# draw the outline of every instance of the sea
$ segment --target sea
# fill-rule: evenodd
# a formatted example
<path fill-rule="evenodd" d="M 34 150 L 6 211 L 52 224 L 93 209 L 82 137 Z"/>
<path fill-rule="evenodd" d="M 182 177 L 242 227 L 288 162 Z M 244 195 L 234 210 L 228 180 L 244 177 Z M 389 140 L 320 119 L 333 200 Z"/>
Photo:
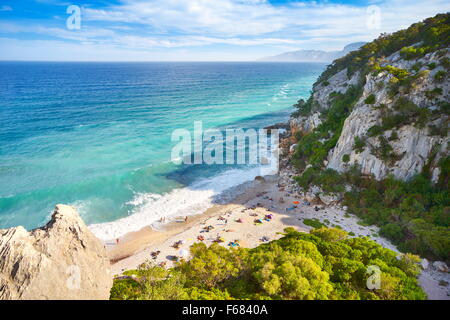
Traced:
<path fill-rule="evenodd" d="M 202 123 L 203 129 L 217 129 L 222 132 L 228 128 L 256 129 L 288 120 L 296 100 L 308 98 L 314 82 L 327 65 L 320 63 L 210 62 L 80 63 L 76 62 L 0 62 L 0 229 L 21 225 L 29 230 L 43 225 L 49 220 L 56 204 L 67 204 L 75 207 L 85 222 L 98 237 L 104 240 L 114 239 L 147 226 L 151 226 L 164 217 L 168 218 L 198 214 L 227 196 L 228 191 L 241 184 L 252 180 L 262 173 L 258 164 L 186 164 L 173 162 L 172 150 L 177 143 L 172 137 L 174 130 L 185 129 L 191 132 L 196 121 Z"/>

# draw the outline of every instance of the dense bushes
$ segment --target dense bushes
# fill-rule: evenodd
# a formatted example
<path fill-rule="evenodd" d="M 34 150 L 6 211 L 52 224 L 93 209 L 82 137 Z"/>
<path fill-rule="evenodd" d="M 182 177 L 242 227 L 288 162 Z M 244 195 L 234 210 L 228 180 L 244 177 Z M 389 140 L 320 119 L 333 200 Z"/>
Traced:
<path fill-rule="evenodd" d="M 116 279 L 111 292 L 111 299 L 424 299 L 425 295 L 417 284 L 417 256 L 405 255 L 400 260 L 396 258 L 397 254 L 366 238 L 348 238 L 343 230 L 322 228 L 313 230 L 311 234 L 299 233 L 288 227 L 283 238 L 251 249 L 227 249 L 217 244 L 207 247 L 202 243 L 194 244 L 191 248 L 192 260 L 182 261 L 173 269 L 168 270 L 148 265 L 126 273 L 137 275 L 134 279 Z M 367 290 L 368 266 L 377 266 L 381 271 L 381 289 Z"/>
<path fill-rule="evenodd" d="M 375 103 L 376 102 L 376 98 L 375 95 L 371 94 L 363 101 L 367 104 L 371 104 L 371 105 Z"/>
<path fill-rule="evenodd" d="M 335 74 L 347 67 L 348 75 L 351 75 L 357 71 L 362 71 L 367 70 L 369 60 L 388 56 L 397 51 L 401 50 L 403 57 L 408 58 L 418 57 L 432 51 L 442 48 L 448 47 L 450 43 L 450 13 L 440 14 L 433 17 L 412 25 L 408 28 L 391 34 L 383 34 L 375 40 L 361 47 L 359 50 L 353 51 L 341 58 L 334 61 L 319 78 L 317 82 L 325 81 Z M 417 43 L 421 43 L 419 47 L 411 47 Z"/>
<path fill-rule="evenodd" d="M 306 102 L 302 99 L 299 100 L 294 106 L 297 110 L 294 112 L 292 114 L 293 117 L 305 116 L 311 113 L 314 104 L 312 94 L 309 99 Z"/>
<path fill-rule="evenodd" d="M 304 171 L 302 175 L 294 178 L 296 181 L 302 188 L 307 189 L 311 185 L 316 185 L 321 187 L 324 192 L 343 192 L 344 190 L 343 180 L 341 176 L 337 171 L 330 169 L 322 169 L 314 167 L 310 167 Z"/>
<path fill-rule="evenodd" d="M 429 258 L 450 260 L 450 201 L 448 197 L 448 181 L 443 181 L 437 186 L 433 186 L 429 180 L 420 174 L 408 182 L 400 181 L 390 177 L 378 182 L 372 179 L 361 179 L 352 191 L 346 193 L 344 202 L 352 213 L 356 214 L 368 223 L 381 226 L 380 233 L 393 241 L 400 250 L 413 252 Z"/>
<path fill-rule="evenodd" d="M 450 160 L 448 156 L 439 161 L 441 172 L 439 181 L 435 186 L 429 181 L 430 174 L 426 172 L 428 166 L 424 167 L 424 172 L 409 181 L 402 181 L 389 177 L 380 181 L 362 176 L 357 166 L 352 166 L 345 172 L 340 174 L 331 169 L 323 170 L 316 168 L 309 168 L 300 176 L 295 178 L 301 187 L 306 189 L 313 185 L 318 186 L 327 192 L 344 192 L 344 204 L 349 207 L 349 211 L 357 215 L 367 224 L 374 224 L 380 226 L 380 234 L 393 241 L 401 251 L 412 252 L 429 258 L 450 261 L 450 203 L 448 185 L 450 170 Z M 352 191 L 345 192 L 346 187 Z"/>
<path fill-rule="evenodd" d="M 385 109 L 382 114 L 381 121 L 381 125 L 374 125 L 368 129 L 367 134 L 370 137 L 380 136 L 389 130 L 402 127 L 402 126 L 412 124 L 419 128 L 423 128 L 429 119 L 430 115 L 429 109 L 420 107 L 403 97 L 399 97 L 391 109 Z"/>

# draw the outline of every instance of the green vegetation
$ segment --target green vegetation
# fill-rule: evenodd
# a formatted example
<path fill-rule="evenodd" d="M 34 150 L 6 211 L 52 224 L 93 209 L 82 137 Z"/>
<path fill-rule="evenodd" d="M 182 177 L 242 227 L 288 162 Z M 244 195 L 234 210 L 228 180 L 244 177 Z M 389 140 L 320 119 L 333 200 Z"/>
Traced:
<path fill-rule="evenodd" d="M 362 94 L 362 85 L 357 86 L 350 86 L 347 90 L 345 94 L 339 93 L 334 93 L 331 98 L 332 99 L 330 108 L 322 112 L 322 123 L 313 131 L 302 136 L 298 136 L 298 146 L 292 159 L 294 166 L 301 170 L 305 169 L 307 162 L 314 166 L 321 167 L 325 158 L 327 157 L 329 150 L 335 146 L 341 133 L 343 126 L 345 120 L 352 110 L 353 106 Z"/>
<path fill-rule="evenodd" d="M 388 139 L 390 141 L 394 141 L 399 139 L 397 138 L 399 138 L 397 133 L 396 131 L 392 131 L 391 134 Z"/>
<path fill-rule="evenodd" d="M 363 152 L 366 145 L 366 140 L 358 136 L 357 135 L 354 139 L 354 141 L 353 150 L 354 150 L 358 153 L 359 153 Z"/>
<path fill-rule="evenodd" d="M 135 278 L 115 280 L 111 293 L 111 299 L 306 299 L 402 299 L 425 299 L 425 295 L 417 283 L 418 269 L 416 263 L 418 258 L 412 255 L 405 255 L 398 261 L 396 253 L 377 244 L 367 238 L 347 238 L 346 231 L 323 228 L 312 230 L 310 234 L 301 233 L 288 228 L 282 238 L 252 249 L 227 249 L 215 243 L 209 247 L 202 243 L 194 244 L 191 248 L 192 260 L 179 262 L 175 268 L 168 270 L 145 264 L 137 270 L 127 272 L 128 275 L 134 274 Z M 381 271 L 381 289 L 368 290 L 366 284 L 369 276 L 368 267 L 376 265 Z"/>
<path fill-rule="evenodd" d="M 378 138 L 379 142 L 379 146 L 375 147 L 376 146 L 371 146 L 371 153 L 378 158 L 382 160 L 390 165 L 392 165 L 403 157 L 403 155 L 399 155 L 394 152 L 392 147 L 384 136 L 379 136 Z"/>
<path fill-rule="evenodd" d="M 342 178 L 340 174 L 334 170 L 330 169 L 325 169 L 325 170 L 315 167 L 310 167 L 304 171 L 302 175 L 294 178 L 296 181 L 302 188 L 307 189 L 309 186 L 314 185 L 320 186 L 324 192 L 329 193 L 339 192 L 343 192 L 345 189 Z"/>
<path fill-rule="evenodd" d="M 443 57 L 440 59 L 440 63 L 447 71 L 450 70 L 450 59 L 447 57 Z"/>
<path fill-rule="evenodd" d="M 338 72 L 347 68 L 347 72 L 349 76 L 353 75 L 356 71 L 362 71 L 363 75 L 370 71 L 369 65 L 369 61 L 386 57 L 400 50 L 403 57 L 411 59 L 419 57 L 429 52 L 435 51 L 450 46 L 450 14 L 446 13 L 444 14 L 439 14 L 433 17 L 412 25 L 408 29 L 401 30 L 389 35 L 383 34 L 375 40 L 365 45 L 357 51 L 353 51 L 341 58 L 334 61 L 319 78 L 318 82 L 325 81 Z M 420 42 L 420 47 L 411 47 Z"/>
<path fill-rule="evenodd" d="M 429 134 L 431 135 L 443 137 L 447 136 L 447 135 L 449 131 L 448 125 L 448 121 L 444 121 L 446 122 L 443 122 L 439 125 L 435 125 L 433 124 L 428 126 L 429 130 Z"/>
<path fill-rule="evenodd" d="M 443 88 L 437 88 L 437 87 L 432 90 L 429 90 L 425 91 L 425 95 L 428 99 L 433 100 L 437 98 L 438 96 L 442 95 L 443 90 L 441 89 Z"/>
<path fill-rule="evenodd" d="M 447 72 L 446 72 L 442 70 L 441 70 L 437 72 L 436 73 L 434 77 L 434 81 L 438 83 L 442 83 L 445 79 L 447 75 Z"/>
<path fill-rule="evenodd" d="M 400 51 L 400 56 L 406 60 L 409 60 L 421 57 L 425 55 L 428 52 L 429 48 L 427 47 L 403 47 Z"/>
<path fill-rule="evenodd" d="M 373 137 L 382 135 L 385 131 L 393 129 L 412 124 L 419 128 L 423 128 L 426 124 L 430 117 L 430 112 L 428 108 L 422 108 L 418 106 L 404 97 L 399 97 L 394 105 L 392 109 L 388 109 L 384 110 L 381 120 L 381 125 L 375 125 L 370 128 L 367 132 L 368 137 Z"/>
<path fill-rule="evenodd" d="M 308 116 L 312 111 L 315 106 L 317 109 L 317 104 L 313 99 L 312 94 L 309 99 L 305 102 L 302 98 L 293 106 L 298 109 L 293 113 L 292 114 L 293 117 Z"/>
<path fill-rule="evenodd" d="M 371 94 L 364 100 L 364 103 L 372 105 L 373 104 L 375 104 L 376 100 L 375 95 Z"/>
<path fill-rule="evenodd" d="M 317 219 L 303 219 L 303 223 L 308 226 L 312 227 L 316 229 L 319 229 L 323 227 L 326 227 L 326 225 L 322 223 Z"/>
<path fill-rule="evenodd" d="M 348 163 L 350 160 L 350 155 L 348 154 L 344 154 L 342 158 L 342 160 L 344 163 Z"/>
<path fill-rule="evenodd" d="M 316 185 L 324 189 L 343 190 L 345 185 L 352 185 L 352 191 L 345 192 L 343 204 L 349 207 L 349 211 L 359 216 L 366 225 L 379 225 L 381 234 L 394 242 L 399 249 L 405 252 L 409 251 L 431 259 L 450 260 L 450 202 L 448 184 L 450 173 L 450 158 L 448 157 L 440 160 L 441 175 L 438 183 L 434 186 L 429 179 L 430 173 L 426 171 L 429 167 L 425 166 L 424 172 L 407 182 L 398 180 L 391 177 L 378 181 L 374 179 L 361 176 L 356 165 L 343 174 L 329 172 L 324 176 L 332 176 L 334 184 L 326 185 L 331 182 L 323 178 L 324 172 L 317 172 L 306 182 L 302 176 L 296 178 L 304 189 L 310 185 Z"/>
<path fill-rule="evenodd" d="M 437 66 L 437 64 L 433 62 L 433 63 L 428 64 L 428 69 L 431 70 L 435 69 Z"/>
<path fill-rule="evenodd" d="M 424 65 L 420 62 L 416 62 L 411 68 L 413 71 L 418 72 L 421 68 Z"/>

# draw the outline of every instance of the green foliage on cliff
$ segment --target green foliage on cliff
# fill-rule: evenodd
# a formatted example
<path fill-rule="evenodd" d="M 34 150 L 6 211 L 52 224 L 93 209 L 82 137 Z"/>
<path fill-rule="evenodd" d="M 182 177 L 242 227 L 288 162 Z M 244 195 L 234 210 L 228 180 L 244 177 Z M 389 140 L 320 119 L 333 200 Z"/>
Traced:
<path fill-rule="evenodd" d="M 282 238 L 252 249 L 227 249 L 215 243 L 209 247 L 202 243 L 194 244 L 191 248 L 191 260 L 181 261 L 175 268 L 168 270 L 145 264 L 138 270 L 126 272 L 137 276 L 133 279 L 115 279 L 111 294 L 111 299 L 301 299 L 424 299 L 425 295 L 417 283 L 416 277 L 418 273 L 417 257 L 410 255 L 397 259 L 397 254 L 366 238 L 347 238 L 347 234 L 343 230 L 322 228 L 313 230 L 310 234 L 300 233 L 289 227 Z M 377 266 L 380 270 L 381 288 L 371 290 L 367 289 L 367 281 L 372 274 L 368 270 L 368 266 Z"/>
<path fill-rule="evenodd" d="M 297 168 L 303 170 L 308 162 L 316 167 L 321 167 L 330 149 L 334 148 L 340 136 L 345 120 L 352 110 L 353 106 L 362 94 L 362 85 L 350 86 L 344 94 L 340 93 L 334 93 L 332 97 L 330 108 L 322 112 L 322 123 L 310 133 L 305 134 L 299 137 L 298 146 L 294 154 L 292 161 Z"/>
<path fill-rule="evenodd" d="M 375 104 L 376 100 L 376 99 L 375 95 L 371 94 L 363 101 L 367 104 Z"/>
<path fill-rule="evenodd" d="M 305 175 L 295 178 L 301 187 L 305 189 L 313 185 L 319 186 L 324 190 L 337 192 L 345 190 L 345 185 L 352 190 L 344 193 L 344 204 L 348 206 L 350 212 L 356 214 L 367 224 L 372 224 L 380 226 L 380 233 L 392 241 L 401 250 L 405 252 L 412 252 L 431 259 L 450 261 L 450 203 L 448 183 L 450 172 L 450 158 L 446 157 L 440 160 L 441 175 L 438 183 L 433 185 L 430 180 L 430 174 L 425 166 L 424 172 L 409 181 L 403 181 L 390 177 L 378 181 L 370 177 L 362 176 L 357 166 L 350 167 L 347 172 L 340 174 L 329 168 L 325 171 L 311 168 L 305 171 Z"/>
<path fill-rule="evenodd" d="M 348 71 L 348 75 L 352 75 L 357 71 L 362 71 L 363 74 L 369 72 L 368 64 L 370 59 L 376 59 L 389 56 L 397 51 L 401 50 L 401 54 L 404 58 L 409 59 L 416 58 L 428 53 L 450 45 L 450 13 L 436 15 L 436 16 L 414 24 L 408 28 L 391 34 L 383 34 L 375 40 L 361 47 L 359 50 L 353 51 L 341 58 L 334 61 L 319 78 L 317 83 L 325 81 L 338 72 L 346 68 Z"/>
<path fill-rule="evenodd" d="M 401 250 L 413 252 L 429 258 L 450 260 L 450 201 L 448 197 L 448 186 L 433 186 L 428 179 L 420 175 L 408 182 L 400 181 L 390 177 L 380 181 L 376 181 L 372 179 L 361 179 L 354 191 L 345 194 L 345 204 L 349 206 L 349 210 L 364 219 L 367 223 L 376 224 L 381 227 L 380 233 L 393 241 Z"/>

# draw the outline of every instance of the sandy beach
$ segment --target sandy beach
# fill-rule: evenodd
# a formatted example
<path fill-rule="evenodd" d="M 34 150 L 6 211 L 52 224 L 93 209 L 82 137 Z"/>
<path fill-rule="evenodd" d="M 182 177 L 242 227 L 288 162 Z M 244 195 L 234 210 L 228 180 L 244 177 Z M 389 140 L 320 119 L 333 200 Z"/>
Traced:
<path fill-rule="evenodd" d="M 338 205 L 325 206 L 320 203 L 309 203 L 297 192 L 292 179 L 293 173 L 290 169 L 286 168 L 280 171 L 279 175 L 267 176 L 241 186 L 242 190 L 239 195 L 226 204 L 220 205 L 215 205 L 199 215 L 191 216 L 185 222 L 185 217 L 180 217 L 167 223 L 162 223 L 157 230 L 147 227 L 137 232 L 127 234 L 117 242 L 113 241 L 106 242 L 107 251 L 111 261 L 113 274 L 118 275 L 127 270 L 135 269 L 141 264 L 148 261 L 166 267 L 172 267 L 177 258 L 189 258 L 189 247 L 193 244 L 201 241 L 208 245 L 217 242 L 224 246 L 238 246 L 250 248 L 255 247 L 264 242 L 280 238 L 284 229 L 288 227 L 292 227 L 301 232 L 308 232 L 313 228 L 304 224 L 304 219 L 316 219 L 330 227 L 337 227 L 350 232 L 352 237 L 367 236 L 385 247 L 398 252 L 395 246 L 386 239 L 378 235 L 378 227 L 362 225 L 359 219 Z M 422 271 L 419 281 L 422 287 L 431 299 L 449 299 L 447 288 L 438 284 L 440 280 L 450 281 L 449 275 L 429 269 Z"/>

